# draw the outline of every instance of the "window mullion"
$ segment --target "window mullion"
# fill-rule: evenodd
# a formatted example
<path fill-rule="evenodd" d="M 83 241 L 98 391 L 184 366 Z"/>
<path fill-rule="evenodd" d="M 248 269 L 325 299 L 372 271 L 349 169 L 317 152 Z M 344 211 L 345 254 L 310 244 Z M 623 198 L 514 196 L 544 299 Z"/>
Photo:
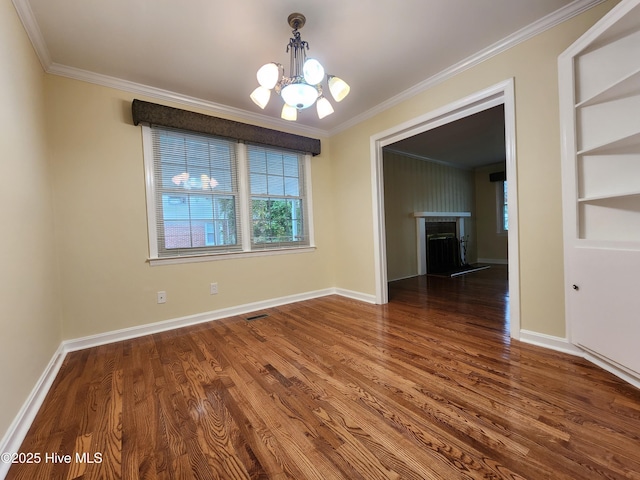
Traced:
<path fill-rule="evenodd" d="M 238 188 L 240 215 L 240 224 L 242 244 L 242 251 L 251 251 L 251 228 L 252 222 L 249 184 L 248 161 L 247 148 L 245 143 L 237 143 Z"/>

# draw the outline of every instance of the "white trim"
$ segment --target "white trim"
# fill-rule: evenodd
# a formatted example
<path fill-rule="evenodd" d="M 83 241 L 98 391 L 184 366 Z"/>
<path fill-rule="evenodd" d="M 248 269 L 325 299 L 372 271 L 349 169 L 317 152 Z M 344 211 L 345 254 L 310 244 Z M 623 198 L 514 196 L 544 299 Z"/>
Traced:
<path fill-rule="evenodd" d="M 507 233 L 508 239 L 508 268 L 510 307 L 510 333 L 512 338 L 520 339 L 520 286 L 519 233 L 517 163 L 516 144 L 515 92 L 514 80 L 510 79 L 504 86 L 505 140 L 506 166 L 506 177 L 508 184 L 510 200 L 508 204 L 509 229 Z"/>
<path fill-rule="evenodd" d="M 143 159 L 145 175 L 145 184 L 147 216 L 149 247 L 149 258 L 158 258 L 157 226 L 157 222 L 155 206 L 155 197 L 154 164 L 153 145 L 151 128 L 146 125 L 141 125 L 143 152 Z"/>
<path fill-rule="evenodd" d="M 471 212 L 434 212 L 426 211 L 424 212 L 413 212 L 412 216 L 417 218 L 438 217 L 446 217 L 467 218 L 471 218 Z"/>
<path fill-rule="evenodd" d="M 312 156 L 310 154 L 306 154 L 303 161 L 304 165 L 305 199 L 306 209 L 305 213 L 308 217 L 306 222 L 308 230 L 307 232 L 310 246 L 315 246 L 315 231 L 314 226 L 313 203 L 312 184 L 311 161 Z"/>
<path fill-rule="evenodd" d="M 20 410 L 14 419 L 0 442 L 0 453 L 8 452 L 10 453 L 19 452 L 22 443 L 61 367 L 66 354 L 62 344 L 60 344 Z M 4 479 L 11 465 L 10 463 L 5 463 L 0 460 L 0 479 Z"/>
<path fill-rule="evenodd" d="M 254 257 L 306 253 L 314 252 L 317 247 L 313 246 L 281 248 L 273 248 L 249 251 L 227 252 L 223 253 L 179 256 L 172 257 L 148 258 L 147 262 L 152 266 L 189 263 L 195 263 Z"/>
<path fill-rule="evenodd" d="M 247 147 L 245 143 L 238 143 L 236 153 L 236 175 L 237 175 L 240 217 L 240 232 L 242 248 L 242 252 L 250 252 L 252 240 L 251 229 L 251 215 L 249 177 L 249 169 L 248 162 Z"/>
<path fill-rule="evenodd" d="M 384 304 L 388 302 L 387 269 L 384 209 L 383 147 L 498 105 L 504 104 L 505 118 L 505 141 L 507 176 L 510 188 L 510 196 L 513 200 L 509 204 L 510 228 L 508 234 L 510 309 L 510 336 L 517 339 L 520 335 L 520 293 L 519 250 L 517 177 L 514 79 L 510 78 L 504 81 L 396 126 L 371 136 L 370 145 L 373 218 L 373 236 L 376 303 Z"/>
<path fill-rule="evenodd" d="M 302 293 L 256 302 L 201 313 L 123 329 L 98 334 L 70 340 L 63 341 L 62 344 L 65 352 L 69 352 L 79 350 L 158 333 L 207 322 L 240 315 L 256 311 L 325 296 L 337 294 L 337 290 L 332 288 Z"/>
<path fill-rule="evenodd" d="M 335 288 L 333 292 L 338 295 L 360 301 L 372 304 L 376 304 L 376 297 L 373 295 L 340 288 Z"/>
<path fill-rule="evenodd" d="M 30 40 L 44 70 L 47 71 L 52 63 L 50 53 L 47 46 L 32 9 L 28 0 L 13 0 L 14 7 Z"/>
<path fill-rule="evenodd" d="M 252 122 L 259 122 L 289 131 L 318 136 L 331 136 L 341 132 L 384 111 L 497 55 L 603 2 L 605 0 L 576 0 L 482 50 L 430 77 L 399 94 L 356 116 L 328 131 L 282 120 L 277 118 L 219 104 L 205 100 L 121 79 L 58 64 L 52 61 L 44 39 L 27 0 L 13 0 L 14 5 L 39 59 L 44 69 L 48 73 L 75 79 L 157 99 L 195 107 L 218 114 L 227 114 Z"/>
<path fill-rule="evenodd" d="M 577 346 L 573 344 L 566 338 L 558 337 L 526 330 L 522 329 L 520 341 L 533 345 L 576 356 L 581 357 L 630 384 L 640 389 L 640 378 L 609 362 L 596 354 Z"/>
<path fill-rule="evenodd" d="M 579 348 L 569 342 L 567 338 L 553 336 L 523 329 L 520 332 L 520 341 L 526 343 L 569 354 L 582 357 L 584 353 Z"/>
<path fill-rule="evenodd" d="M 588 351 L 583 352 L 583 356 L 586 360 L 611 373 L 621 379 L 640 389 L 640 377 L 635 376 L 628 373 L 626 371 L 603 359 L 599 356 L 595 355 Z"/>

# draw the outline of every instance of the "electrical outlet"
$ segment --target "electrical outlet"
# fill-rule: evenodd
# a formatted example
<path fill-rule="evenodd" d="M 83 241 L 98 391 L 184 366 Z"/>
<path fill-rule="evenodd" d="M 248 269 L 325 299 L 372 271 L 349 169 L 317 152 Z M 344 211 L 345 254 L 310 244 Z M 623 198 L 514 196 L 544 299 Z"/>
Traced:
<path fill-rule="evenodd" d="M 218 294 L 218 284 L 216 283 L 211 283 L 210 286 L 210 295 L 214 295 Z"/>
<path fill-rule="evenodd" d="M 157 303 L 160 304 L 166 303 L 166 297 L 167 299 L 166 292 L 164 291 L 160 291 L 158 292 L 157 293 Z"/>

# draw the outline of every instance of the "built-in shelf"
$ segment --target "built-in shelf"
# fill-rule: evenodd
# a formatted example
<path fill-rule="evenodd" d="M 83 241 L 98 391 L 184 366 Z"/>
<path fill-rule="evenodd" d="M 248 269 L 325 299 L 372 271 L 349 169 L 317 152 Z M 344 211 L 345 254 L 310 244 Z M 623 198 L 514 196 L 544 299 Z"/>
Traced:
<path fill-rule="evenodd" d="M 605 200 L 627 197 L 636 196 L 640 195 L 640 190 L 636 191 L 618 193 L 614 193 L 602 195 L 578 198 L 578 202 L 583 202 L 587 203 L 592 202 L 607 201 Z"/>
<path fill-rule="evenodd" d="M 626 97 L 640 93 L 640 66 L 635 71 L 609 85 L 601 91 L 582 101 L 576 104 L 576 108 L 580 108 Z"/>
<path fill-rule="evenodd" d="M 625 149 L 631 147 L 636 146 L 640 147 L 640 131 L 635 133 L 612 141 L 602 143 L 577 152 L 577 155 L 585 155 Z"/>
<path fill-rule="evenodd" d="M 613 9 L 559 56 L 560 107 L 563 145 L 563 204 L 565 280 L 565 299 L 568 336 L 573 344 L 587 350 L 617 371 L 624 370 L 640 377 L 640 358 L 638 351 L 640 298 L 637 294 L 636 272 L 640 271 L 640 0 L 621 0 Z"/>

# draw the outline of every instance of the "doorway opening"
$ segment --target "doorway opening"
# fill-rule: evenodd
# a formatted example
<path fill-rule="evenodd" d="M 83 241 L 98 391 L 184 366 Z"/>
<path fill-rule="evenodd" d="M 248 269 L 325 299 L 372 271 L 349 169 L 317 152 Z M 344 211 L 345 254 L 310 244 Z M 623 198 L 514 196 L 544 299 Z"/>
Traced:
<path fill-rule="evenodd" d="M 510 304 L 510 315 L 509 322 L 510 336 L 517 339 L 520 335 L 519 274 L 517 198 L 517 168 L 515 142 L 515 103 L 513 78 L 496 85 L 375 135 L 371 137 L 371 151 L 374 207 L 374 243 L 376 283 L 376 302 L 382 304 L 387 303 L 389 298 L 388 285 L 386 224 L 385 215 L 383 149 L 393 144 L 439 127 L 490 109 L 497 106 L 504 106 L 504 138 L 506 171 L 505 178 L 509 186 L 508 216 L 509 220 L 508 237 L 508 277 Z M 404 212 L 410 215 L 420 212 Z"/>

